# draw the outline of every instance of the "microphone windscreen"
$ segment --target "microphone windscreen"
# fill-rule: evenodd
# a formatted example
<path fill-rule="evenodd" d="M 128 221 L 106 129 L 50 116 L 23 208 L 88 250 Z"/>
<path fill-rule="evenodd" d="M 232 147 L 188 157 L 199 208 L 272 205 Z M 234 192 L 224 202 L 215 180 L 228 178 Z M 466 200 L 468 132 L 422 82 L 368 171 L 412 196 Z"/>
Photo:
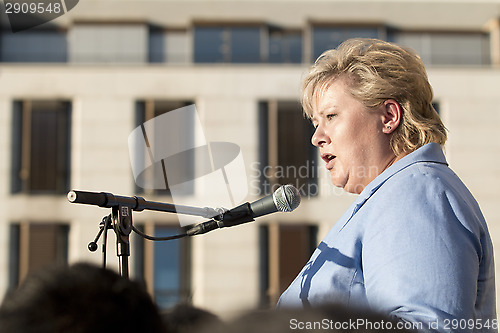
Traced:
<path fill-rule="evenodd" d="M 273 197 L 274 202 L 277 209 L 282 212 L 288 212 L 292 211 L 298 207 L 301 201 L 301 197 L 298 189 L 293 186 L 288 184 L 289 185 L 284 185 L 280 187 L 274 192 Z"/>

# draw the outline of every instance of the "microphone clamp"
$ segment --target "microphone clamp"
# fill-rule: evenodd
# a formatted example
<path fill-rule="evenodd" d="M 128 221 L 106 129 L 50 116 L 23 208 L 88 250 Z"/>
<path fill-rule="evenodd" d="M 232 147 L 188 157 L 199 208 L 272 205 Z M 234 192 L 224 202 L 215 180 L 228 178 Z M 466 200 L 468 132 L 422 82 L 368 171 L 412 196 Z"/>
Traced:
<path fill-rule="evenodd" d="M 209 221 L 197 224 L 193 226 L 189 226 L 189 229 L 185 232 L 189 236 L 203 234 L 216 229 L 225 227 L 229 227 L 237 225 L 248 222 L 254 221 L 253 217 L 253 213 L 250 206 L 250 203 L 247 202 L 230 210 L 226 210 L 222 208 L 215 209 L 221 213 L 218 216 Z"/>

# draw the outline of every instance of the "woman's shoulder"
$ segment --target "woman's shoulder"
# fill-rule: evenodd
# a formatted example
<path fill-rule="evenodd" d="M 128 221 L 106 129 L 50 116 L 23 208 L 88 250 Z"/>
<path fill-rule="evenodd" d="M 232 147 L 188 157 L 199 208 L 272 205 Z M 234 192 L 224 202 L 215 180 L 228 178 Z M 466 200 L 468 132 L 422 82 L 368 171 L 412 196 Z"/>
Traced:
<path fill-rule="evenodd" d="M 482 224 L 484 220 L 479 205 L 469 190 L 456 174 L 445 164 L 421 162 L 411 165 L 389 178 L 377 191 L 373 196 L 378 197 L 373 203 L 384 201 L 386 209 L 385 214 L 401 225 L 405 220 L 409 223 L 427 223 L 435 226 L 437 220 L 458 221 L 464 225 L 473 225 Z"/>
<path fill-rule="evenodd" d="M 391 193 L 396 194 L 403 192 L 405 197 L 409 196 L 420 195 L 424 193 L 436 194 L 437 193 L 450 191 L 454 189 L 467 190 L 464 184 L 455 172 L 451 169 L 446 164 L 433 162 L 419 162 L 410 165 L 400 170 L 387 179 L 384 185 L 381 189 L 389 190 Z"/>

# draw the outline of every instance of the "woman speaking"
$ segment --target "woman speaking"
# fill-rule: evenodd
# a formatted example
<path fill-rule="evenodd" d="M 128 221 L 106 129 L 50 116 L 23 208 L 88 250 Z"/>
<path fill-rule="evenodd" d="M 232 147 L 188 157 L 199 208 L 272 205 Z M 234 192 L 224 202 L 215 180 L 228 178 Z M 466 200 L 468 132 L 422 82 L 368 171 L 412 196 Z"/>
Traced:
<path fill-rule="evenodd" d="M 418 328 L 424 331 L 497 332 L 495 300 L 495 280 L 492 242 L 484 218 L 476 201 L 457 175 L 448 166 L 442 148 L 447 138 L 446 130 L 432 104 L 433 94 L 423 63 L 416 54 L 392 43 L 370 39 L 353 39 L 345 42 L 336 49 L 323 53 L 312 67 L 303 84 L 302 106 L 315 128 L 312 143 L 317 146 L 334 185 L 359 196 L 321 242 L 309 261 L 279 300 L 278 307 L 312 307 L 327 303 L 334 303 L 374 310 L 398 320 L 420 324 Z"/>

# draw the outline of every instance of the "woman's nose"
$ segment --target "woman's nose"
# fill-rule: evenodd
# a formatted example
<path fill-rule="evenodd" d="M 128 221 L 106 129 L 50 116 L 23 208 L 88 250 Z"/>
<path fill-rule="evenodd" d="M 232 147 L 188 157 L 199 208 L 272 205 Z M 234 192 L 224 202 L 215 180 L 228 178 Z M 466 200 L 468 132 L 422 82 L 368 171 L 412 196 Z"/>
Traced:
<path fill-rule="evenodd" d="M 318 125 L 315 130 L 311 139 L 312 144 L 317 147 L 320 147 L 324 145 L 324 144 L 328 144 L 330 140 L 328 136 L 326 134 L 322 126 Z"/>

